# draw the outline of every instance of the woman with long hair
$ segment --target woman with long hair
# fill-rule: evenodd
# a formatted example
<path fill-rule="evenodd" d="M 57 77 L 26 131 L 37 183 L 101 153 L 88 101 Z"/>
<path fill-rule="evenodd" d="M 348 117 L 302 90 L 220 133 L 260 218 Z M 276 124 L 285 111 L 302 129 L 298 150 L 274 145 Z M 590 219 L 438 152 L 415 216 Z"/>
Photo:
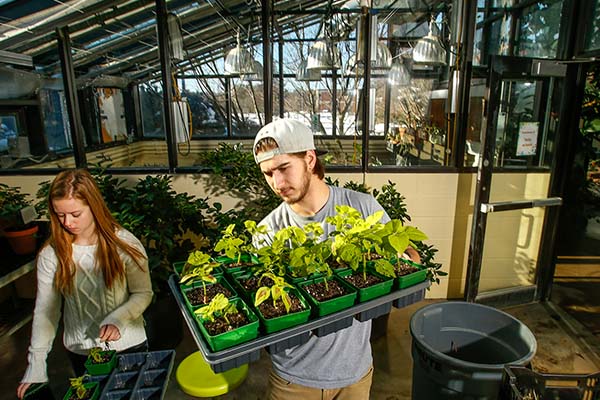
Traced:
<path fill-rule="evenodd" d="M 27 369 L 16 394 L 22 399 L 31 383 L 48 382 L 46 359 L 56 335 L 62 308 L 64 326 L 63 343 L 77 376 L 83 374 L 85 360 L 90 349 L 109 342 L 110 348 L 118 352 L 147 351 L 147 341 L 142 314 L 151 302 L 153 295 L 146 253 L 140 241 L 117 223 L 107 207 L 95 181 L 88 171 L 81 169 L 62 171 L 54 179 L 49 189 L 48 206 L 50 221 L 50 236 L 37 256 L 37 291 Z"/>

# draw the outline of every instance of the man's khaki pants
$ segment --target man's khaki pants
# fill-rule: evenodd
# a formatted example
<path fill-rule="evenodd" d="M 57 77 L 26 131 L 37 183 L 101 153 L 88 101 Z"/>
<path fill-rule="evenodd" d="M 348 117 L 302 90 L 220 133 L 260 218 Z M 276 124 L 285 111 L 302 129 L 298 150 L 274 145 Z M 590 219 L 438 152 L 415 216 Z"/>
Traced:
<path fill-rule="evenodd" d="M 272 369 L 269 378 L 269 395 L 268 399 L 273 400 L 368 400 L 373 376 L 373 367 L 357 382 L 347 387 L 333 389 L 319 389 L 300 385 L 292 383 L 281 378 Z"/>

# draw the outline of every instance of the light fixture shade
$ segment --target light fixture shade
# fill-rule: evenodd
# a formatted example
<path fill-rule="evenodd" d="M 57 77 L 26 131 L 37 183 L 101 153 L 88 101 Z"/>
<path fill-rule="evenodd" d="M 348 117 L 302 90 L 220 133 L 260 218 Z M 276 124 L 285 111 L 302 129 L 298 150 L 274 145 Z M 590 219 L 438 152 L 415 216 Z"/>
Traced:
<path fill-rule="evenodd" d="M 428 34 L 424 38 L 419 39 L 412 52 L 413 60 L 416 63 L 426 64 L 434 66 L 446 65 L 446 51 L 443 47 L 438 36 L 433 34 L 433 21 L 430 25 Z"/>
<path fill-rule="evenodd" d="M 402 61 L 398 61 L 393 63 L 389 72 L 388 81 L 390 85 L 401 86 L 406 86 L 410 83 L 411 77 L 408 69 Z"/>
<path fill-rule="evenodd" d="M 254 66 L 253 71 L 253 73 L 245 74 L 241 75 L 241 79 L 245 81 L 251 82 L 256 81 L 263 81 L 263 68 L 262 64 L 258 61 L 254 60 L 252 60 Z"/>
<path fill-rule="evenodd" d="M 224 64 L 225 74 L 230 75 L 245 75 L 254 73 L 254 61 L 249 51 L 245 49 L 238 43 L 238 45 L 227 53 Z"/>
<path fill-rule="evenodd" d="M 375 60 L 371 62 L 371 68 L 377 70 L 389 70 L 392 65 L 392 56 L 390 51 L 386 45 L 382 41 L 377 43 L 376 55 Z"/>
<path fill-rule="evenodd" d="M 318 69 L 307 69 L 307 61 L 303 60 L 300 64 L 296 73 L 296 80 L 301 81 L 321 81 L 321 71 Z"/>
<path fill-rule="evenodd" d="M 314 69 L 319 70 L 325 70 L 340 69 L 340 52 L 336 45 L 330 40 L 322 38 L 315 41 L 309 52 L 309 55 L 307 61 L 307 69 L 310 70 Z"/>
<path fill-rule="evenodd" d="M 346 40 L 351 32 L 356 28 L 356 23 L 360 16 L 360 14 L 351 12 L 342 12 L 340 13 L 336 13 L 332 16 L 331 23 L 330 38 L 336 41 Z M 360 9 L 360 4 L 359 0 L 349 0 L 344 3 L 340 9 L 343 11 L 354 10 Z"/>

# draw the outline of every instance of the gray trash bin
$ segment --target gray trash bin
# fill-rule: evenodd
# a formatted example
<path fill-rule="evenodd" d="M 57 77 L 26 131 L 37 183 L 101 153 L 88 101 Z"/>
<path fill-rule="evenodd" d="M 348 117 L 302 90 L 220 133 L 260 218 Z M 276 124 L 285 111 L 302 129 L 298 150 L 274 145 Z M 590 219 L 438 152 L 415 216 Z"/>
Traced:
<path fill-rule="evenodd" d="M 506 364 L 517 365 L 525 365 L 532 359 L 536 351 L 537 344 L 534 336 L 527 326 L 508 314 L 492 307 L 466 302 L 443 302 L 424 307 L 415 312 L 410 321 L 410 330 L 412 338 L 413 373 L 412 400 L 465 399 L 496 400 L 502 380 L 503 369 Z"/>

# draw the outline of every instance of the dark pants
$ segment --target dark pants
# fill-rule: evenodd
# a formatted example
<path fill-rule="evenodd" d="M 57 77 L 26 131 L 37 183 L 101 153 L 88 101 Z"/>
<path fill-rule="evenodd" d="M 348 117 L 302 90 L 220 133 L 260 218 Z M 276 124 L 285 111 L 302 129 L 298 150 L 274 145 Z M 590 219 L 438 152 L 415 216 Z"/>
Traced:
<path fill-rule="evenodd" d="M 86 372 L 84 365 L 88 355 L 83 355 L 77 354 L 67 350 L 67 354 L 69 358 L 76 377 L 83 376 Z M 118 352 L 118 354 L 122 354 L 142 352 L 148 352 L 148 344 L 146 340 L 144 342 L 136 346 L 131 347 L 122 351 Z"/>

